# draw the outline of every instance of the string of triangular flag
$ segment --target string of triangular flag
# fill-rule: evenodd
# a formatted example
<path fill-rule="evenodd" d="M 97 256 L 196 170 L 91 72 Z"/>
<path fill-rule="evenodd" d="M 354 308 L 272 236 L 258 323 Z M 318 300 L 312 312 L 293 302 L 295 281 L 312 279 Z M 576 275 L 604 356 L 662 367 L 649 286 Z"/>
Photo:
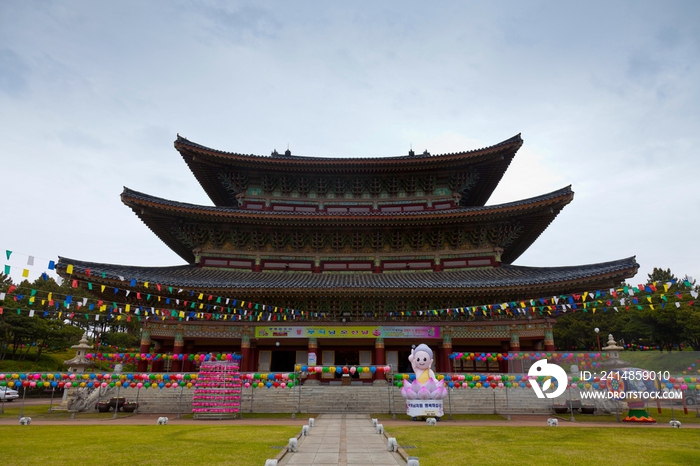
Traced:
<path fill-rule="evenodd" d="M 48 317 L 52 311 L 58 318 L 62 318 L 67 311 L 72 319 L 76 310 L 88 319 L 93 316 L 97 322 L 102 318 L 131 321 L 131 315 L 160 320 L 220 320 L 271 321 L 304 320 L 317 317 L 326 318 L 328 313 L 303 311 L 208 294 L 201 291 L 179 289 L 155 283 L 154 294 L 110 286 L 115 298 L 111 299 L 80 298 L 13 285 L 0 294 L 0 300 L 12 293 L 14 302 L 20 303 L 26 298 L 28 304 L 43 307 L 43 316 Z M 455 316 L 507 317 L 520 318 L 531 316 L 550 316 L 568 312 L 602 312 L 638 309 L 664 310 L 667 304 L 674 304 L 678 309 L 683 301 L 692 306 L 699 295 L 688 280 L 679 283 L 687 289 L 668 292 L 676 281 L 609 289 L 493 304 L 415 311 L 392 311 L 385 313 L 389 317 L 416 317 Z M 71 287 L 77 288 L 82 284 L 88 291 L 96 291 L 92 282 L 72 276 Z M 138 302 L 125 302 L 115 296 L 122 292 L 125 298 L 130 296 Z M 106 285 L 99 285 L 99 293 L 104 294 L 108 291 Z M 151 284 L 144 282 L 143 286 L 150 290 Z M 136 286 L 136 280 L 131 278 L 130 285 Z M 29 314 L 33 316 L 37 312 L 29 310 Z M 175 298 L 175 293 L 185 295 Z"/>
<path fill-rule="evenodd" d="M 29 279 L 30 275 L 30 271 L 35 271 L 38 264 L 46 264 L 46 268 L 41 269 L 41 272 L 36 276 L 48 278 L 47 271 L 55 271 L 56 265 L 56 261 L 52 259 L 48 259 L 21 253 L 17 253 L 9 249 L 5 251 L 5 260 L 9 262 L 12 257 L 17 258 L 17 256 L 21 256 L 23 262 L 27 262 L 25 266 L 20 266 L 5 264 L 3 270 L 4 274 L 10 276 L 14 270 L 24 278 Z"/>

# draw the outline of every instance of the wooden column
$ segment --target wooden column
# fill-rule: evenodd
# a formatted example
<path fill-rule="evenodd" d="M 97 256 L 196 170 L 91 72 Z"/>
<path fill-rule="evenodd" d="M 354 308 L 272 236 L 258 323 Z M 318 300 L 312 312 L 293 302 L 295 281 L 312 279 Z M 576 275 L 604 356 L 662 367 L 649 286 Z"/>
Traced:
<path fill-rule="evenodd" d="M 175 333 L 175 337 L 173 351 L 173 355 L 178 355 L 183 354 L 184 346 L 184 332 L 181 330 L 177 330 Z M 174 359 L 171 368 L 171 372 L 181 372 L 183 365 L 183 361 Z"/>
<path fill-rule="evenodd" d="M 250 335 L 243 333 L 241 341 L 241 357 L 240 370 L 243 372 L 250 372 L 251 360 Z"/>
<path fill-rule="evenodd" d="M 386 366 L 386 361 L 384 339 L 380 337 L 375 340 L 374 359 L 374 366 Z M 381 371 L 377 371 L 374 375 L 374 380 L 386 380 L 385 372 Z"/>
<path fill-rule="evenodd" d="M 194 361 L 189 359 L 183 359 L 182 372 L 190 372 L 194 371 Z M 188 354 L 190 355 L 194 353 L 194 344 L 191 340 L 190 342 L 185 344 L 184 354 Z"/>
<path fill-rule="evenodd" d="M 514 325 L 510 327 L 510 337 L 509 352 L 520 352 L 520 345 L 519 334 L 516 326 Z M 522 373 L 523 369 L 522 360 L 516 359 L 509 363 L 510 365 L 510 369 L 508 372 L 518 373 Z"/>
<path fill-rule="evenodd" d="M 148 354 L 150 351 L 151 340 L 150 337 L 150 331 L 142 328 L 142 332 L 140 346 L 140 354 Z M 144 359 L 145 360 L 139 360 L 137 364 L 137 370 L 142 373 L 147 371 L 148 367 L 148 361 Z"/>
<path fill-rule="evenodd" d="M 555 349 L 554 341 L 553 337 L 553 333 L 551 325 L 549 325 L 549 326 L 545 328 L 544 335 L 544 347 L 545 351 L 554 351 Z"/>
<path fill-rule="evenodd" d="M 151 372 L 164 372 L 164 361 L 163 357 L 153 361 L 152 366 Z M 162 352 L 162 344 L 158 341 L 154 342 L 153 352 L 157 354 Z"/>
<path fill-rule="evenodd" d="M 452 347 L 451 334 L 447 333 L 443 333 L 443 340 L 441 350 L 439 363 L 436 367 L 438 372 L 450 372 L 453 370 L 450 357 L 449 357 L 452 352 Z"/>

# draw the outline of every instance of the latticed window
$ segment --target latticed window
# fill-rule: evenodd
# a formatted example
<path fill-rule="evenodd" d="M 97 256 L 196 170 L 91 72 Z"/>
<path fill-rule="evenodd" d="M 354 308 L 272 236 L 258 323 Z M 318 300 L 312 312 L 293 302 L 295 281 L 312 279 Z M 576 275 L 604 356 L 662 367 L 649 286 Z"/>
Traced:
<path fill-rule="evenodd" d="M 324 178 L 317 178 L 316 183 L 316 192 L 320 195 L 325 195 L 328 191 L 328 184 L 326 179 Z"/>
<path fill-rule="evenodd" d="M 344 235 L 341 233 L 333 233 L 332 236 L 332 247 L 337 250 L 338 250 L 342 249 L 344 240 Z"/>
<path fill-rule="evenodd" d="M 352 234 L 352 247 L 357 251 L 361 250 L 363 246 L 364 236 L 362 233 L 356 232 Z"/>
<path fill-rule="evenodd" d="M 382 190 L 382 180 L 379 178 L 371 178 L 373 179 L 369 180 L 368 187 L 370 193 L 375 197 L 379 196 Z"/>
<path fill-rule="evenodd" d="M 408 309 L 408 302 L 405 300 L 399 300 L 398 302 L 397 300 L 396 306 L 397 312 L 401 313 L 402 312 L 406 312 Z"/>
<path fill-rule="evenodd" d="M 235 173 L 231 178 L 234 186 L 237 192 L 243 192 L 247 189 L 248 185 L 248 179 L 246 175 L 241 173 Z"/>
<path fill-rule="evenodd" d="M 457 229 L 450 231 L 448 235 L 448 240 L 452 249 L 458 249 L 461 245 L 461 230 Z"/>
<path fill-rule="evenodd" d="M 411 245 L 412 249 L 416 250 L 420 250 L 423 246 L 424 240 L 424 236 L 423 232 L 419 231 L 415 231 L 411 233 Z"/>
<path fill-rule="evenodd" d="M 271 193 L 275 188 L 277 184 L 277 178 L 266 174 L 267 175 L 263 175 L 262 180 L 262 186 L 263 190 L 267 195 L 267 193 Z"/>
<path fill-rule="evenodd" d="M 397 301 L 391 300 L 387 300 L 384 304 L 384 313 L 389 314 L 395 315 L 398 311 L 398 305 Z"/>
<path fill-rule="evenodd" d="M 322 250 L 324 245 L 324 240 L 325 236 L 321 233 L 317 232 L 314 232 L 311 237 L 312 245 L 313 248 L 318 251 Z"/>
<path fill-rule="evenodd" d="M 445 241 L 444 240 L 444 233 L 441 231 L 435 231 L 430 233 L 430 238 L 431 246 L 435 249 L 441 249 L 443 246 Z"/>
<path fill-rule="evenodd" d="M 261 232 L 256 230 L 251 233 L 251 241 L 253 245 L 255 248 L 260 249 L 264 247 L 266 242 L 266 235 Z"/>
<path fill-rule="evenodd" d="M 336 315 L 340 312 L 341 302 L 338 300 L 330 300 L 329 302 L 330 312 Z"/>
<path fill-rule="evenodd" d="M 400 189 L 400 183 L 398 178 L 396 177 L 390 177 L 386 182 L 386 189 L 389 194 L 393 196 L 397 196 L 396 195 Z"/>
<path fill-rule="evenodd" d="M 364 180 L 360 178 L 354 178 L 352 181 L 352 190 L 353 194 L 357 197 L 361 196 L 364 190 Z"/>
<path fill-rule="evenodd" d="M 239 249 L 243 249 L 248 242 L 250 238 L 250 234 L 239 230 L 235 230 L 231 232 L 230 236 L 232 243 L 235 247 Z"/>
<path fill-rule="evenodd" d="M 423 189 L 423 190 L 426 194 L 430 194 L 434 191 L 435 187 L 436 179 L 434 175 L 430 175 L 422 178 L 421 181 Z"/>
<path fill-rule="evenodd" d="M 400 249 L 403 245 L 403 233 L 399 231 L 396 231 L 391 233 L 391 245 L 394 250 L 396 250 Z"/>
<path fill-rule="evenodd" d="M 300 195 L 305 196 L 309 194 L 311 188 L 311 184 L 307 178 L 299 178 L 298 181 L 298 188 Z"/>
<path fill-rule="evenodd" d="M 318 301 L 314 299 L 310 299 L 307 304 L 307 310 L 310 312 L 314 313 L 318 311 Z"/>
<path fill-rule="evenodd" d="M 229 238 L 228 232 L 214 229 L 210 231 L 210 237 L 214 248 L 218 249 L 222 248 Z"/>
<path fill-rule="evenodd" d="M 285 195 L 289 195 L 293 189 L 294 187 L 294 179 L 287 176 L 283 176 L 279 178 L 279 187 L 281 192 Z"/>
<path fill-rule="evenodd" d="M 344 195 L 345 191 L 345 180 L 342 178 L 335 178 L 333 188 L 336 195 L 336 196 L 340 197 Z"/>
<path fill-rule="evenodd" d="M 414 176 L 410 176 L 404 180 L 404 184 L 406 192 L 410 195 L 414 195 L 418 187 L 418 181 L 416 177 Z"/>
<path fill-rule="evenodd" d="M 372 248 L 378 250 L 382 249 L 384 241 L 384 237 L 382 233 L 377 231 L 372 234 L 371 238 Z"/>
<path fill-rule="evenodd" d="M 367 300 L 361 302 L 362 309 L 362 314 L 366 317 L 372 317 L 370 318 L 376 317 L 375 308 L 375 302 Z"/>
<path fill-rule="evenodd" d="M 271 242 L 274 248 L 278 250 L 279 250 L 283 249 L 286 243 L 287 239 L 287 235 L 283 233 L 276 231 L 272 233 L 271 234 Z"/>
<path fill-rule="evenodd" d="M 298 232 L 293 232 L 291 235 L 291 244 L 293 248 L 297 250 L 302 249 L 305 243 L 305 239 L 306 235 L 302 233 Z"/>
<path fill-rule="evenodd" d="M 376 300 L 374 303 L 374 310 L 376 314 L 380 317 L 384 315 L 384 301 L 382 300 Z"/>

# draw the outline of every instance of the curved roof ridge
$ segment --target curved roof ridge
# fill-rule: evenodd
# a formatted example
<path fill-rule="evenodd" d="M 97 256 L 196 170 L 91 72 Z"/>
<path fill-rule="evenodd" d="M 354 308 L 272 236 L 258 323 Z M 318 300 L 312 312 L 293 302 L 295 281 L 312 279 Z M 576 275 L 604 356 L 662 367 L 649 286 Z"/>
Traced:
<path fill-rule="evenodd" d="M 125 281 L 133 279 L 171 285 L 185 288 L 233 290 L 237 292 L 256 292 L 288 290 L 293 287 L 302 290 L 338 290 L 350 292 L 354 289 L 375 290 L 419 290 L 428 289 L 488 291 L 513 287 L 531 289 L 532 285 L 541 287 L 550 284 L 563 283 L 576 284 L 576 291 L 612 285 L 611 280 L 623 280 L 632 276 L 639 266 L 635 256 L 606 262 L 560 267 L 533 267 L 506 265 L 500 267 L 447 271 L 438 273 L 368 274 L 344 274 L 329 272 L 319 274 L 288 272 L 281 281 L 278 274 L 251 273 L 228 269 L 207 268 L 194 265 L 168 266 L 133 266 L 82 261 L 59 256 L 57 269 L 61 275 L 69 263 L 74 266 L 74 273 L 84 274 L 88 268 L 94 276 L 98 277 L 100 272 L 105 273 L 105 279 Z"/>
<path fill-rule="evenodd" d="M 224 213 L 264 214 L 266 216 L 287 216 L 291 217 L 300 216 L 326 216 L 339 217 L 348 216 L 352 217 L 363 216 L 416 216 L 436 214 L 488 211 L 520 206 L 524 206 L 551 199 L 574 195 L 570 185 L 551 192 L 532 197 L 506 203 L 482 206 L 459 207 L 452 209 L 404 212 L 377 212 L 335 213 L 330 213 L 326 211 L 307 212 L 270 211 L 242 209 L 235 207 L 208 206 L 175 201 L 147 194 L 124 187 L 122 194 L 122 200 L 124 203 L 124 196 L 176 208 L 201 210 L 206 211 Z"/>
<path fill-rule="evenodd" d="M 511 264 L 501 264 L 501 267 L 508 268 L 515 270 L 526 271 L 533 271 L 557 269 L 562 271 L 571 270 L 580 270 L 589 267 L 612 267 L 624 265 L 625 266 L 629 266 L 638 265 L 636 261 L 636 255 L 610 261 L 568 266 L 523 266 Z"/>
<path fill-rule="evenodd" d="M 406 160 L 426 159 L 430 159 L 488 152 L 510 144 L 522 144 L 523 141 L 520 133 L 505 140 L 490 146 L 470 150 L 439 154 L 432 155 L 428 153 L 412 155 L 389 156 L 367 157 L 328 157 L 297 155 L 289 155 L 269 156 L 253 154 L 245 154 L 215 149 L 192 141 L 178 134 L 177 138 L 174 142 L 175 147 L 180 144 L 213 153 L 236 157 L 243 157 L 267 160 L 314 161 L 337 161 L 341 162 L 374 160 L 373 161 L 408 159 Z"/>

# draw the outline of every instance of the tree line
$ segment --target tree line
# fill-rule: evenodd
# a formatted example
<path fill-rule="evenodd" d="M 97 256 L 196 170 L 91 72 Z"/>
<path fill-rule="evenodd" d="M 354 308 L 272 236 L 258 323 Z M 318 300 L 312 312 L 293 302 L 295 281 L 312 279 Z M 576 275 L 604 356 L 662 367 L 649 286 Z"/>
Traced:
<path fill-rule="evenodd" d="M 57 296 L 71 295 L 76 300 L 84 298 L 97 299 L 87 291 L 80 288 L 71 288 L 68 280 L 59 285 L 53 278 L 41 277 L 32 282 L 25 280 L 17 285 L 19 292 L 7 295 L 0 302 L 3 312 L 0 316 L 0 361 L 7 359 L 39 361 L 44 352 L 62 351 L 78 342 L 85 332 L 100 345 L 128 348 L 138 345 L 141 323 L 121 321 L 116 323 L 103 321 L 99 322 L 86 318 L 82 313 L 76 312 L 72 319 L 59 319 L 43 316 L 44 311 L 56 308 L 50 307 L 47 301 L 42 304 L 41 300 L 49 293 L 53 293 Z M 10 276 L 0 273 L 0 292 L 6 292 L 13 284 Z M 31 306 L 26 298 L 30 293 L 26 290 L 36 290 L 37 299 Z M 24 299 L 17 301 L 13 298 L 19 293 L 26 295 Z M 35 311 L 35 316 L 29 317 L 30 309 Z"/>
<path fill-rule="evenodd" d="M 650 348 L 666 351 L 685 349 L 700 351 L 700 305 L 686 301 L 677 308 L 673 299 L 669 299 L 669 303 L 661 310 L 658 306 L 653 310 L 645 305 L 641 311 L 632 306 L 629 311 L 620 305 L 617 312 L 608 307 L 607 312 L 569 312 L 559 317 L 554 328 L 554 337 L 557 348 L 561 350 L 598 350 L 598 345 L 595 328 L 600 329 L 601 346 L 606 346 L 608 334 L 612 334 L 619 344 L 629 345 L 629 349 Z M 686 276 L 680 280 L 668 269 L 654 268 L 647 280 L 646 285 L 675 282 L 665 294 L 671 297 L 678 291 L 688 292 L 688 288 L 682 285 L 683 280 L 691 281 L 696 292 L 700 289 L 693 280 Z M 621 289 L 626 285 L 622 283 L 617 288 Z"/>

